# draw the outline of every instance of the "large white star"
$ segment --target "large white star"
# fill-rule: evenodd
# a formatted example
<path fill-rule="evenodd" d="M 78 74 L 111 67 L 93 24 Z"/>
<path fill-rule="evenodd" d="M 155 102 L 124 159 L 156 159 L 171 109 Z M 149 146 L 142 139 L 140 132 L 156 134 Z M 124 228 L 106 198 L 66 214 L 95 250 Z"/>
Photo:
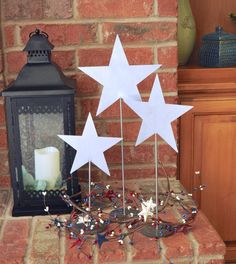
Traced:
<path fill-rule="evenodd" d="M 160 65 L 129 65 L 128 61 L 118 35 L 117 34 L 110 61 L 109 66 L 83 67 L 79 67 L 80 71 L 81 70 L 91 77 L 104 86 L 102 92 L 99 104 L 97 111 L 97 115 L 98 115 L 119 99 L 122 98 L 126 102 L 127 99 L 137 100 L 141 101 L 141 97 L 137 87 L 137 84 L 143 80 L 149 75 L 160 67 Z"/>
<path fill-rule="evenodd" d="M 91 162 L 107 174 L 110 175 L 108 167 L 103 152 L 122 140 L 122 138 L 114 137 L 99 137 L 96 130 L 91 114 L 89 113 L 82 135 L 83 136 L 63 135 L 58 135 L 60 138 L 76 150 L 76 154 L 70 173 L 72 173 L 81 167 L 88 162 Z"/>
<path fill-rule="evenodd" d="M 150 96 L 149 102 L 129 101 L 129 105 L 142 119 L 142 123 L 136 143 L 136 147 L 138 145 L 148 138 L 154 134 L 158 134 L 160 136 L 177 152 L 178 152 L 171 124 L 172 120 L 173 121 L 188 111 L 193 107 L 191 106 L 171 104 L 167 104 L 165 103 L 158 76 L 156 76 Z"/>

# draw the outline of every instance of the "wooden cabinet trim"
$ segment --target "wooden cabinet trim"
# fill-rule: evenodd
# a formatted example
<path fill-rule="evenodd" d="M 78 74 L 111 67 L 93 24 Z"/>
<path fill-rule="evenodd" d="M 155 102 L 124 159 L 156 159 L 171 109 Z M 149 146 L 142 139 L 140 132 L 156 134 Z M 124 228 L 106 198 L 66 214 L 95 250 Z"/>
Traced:
<path fill-rule="evenodd" d="M 215 97 L 224 96 L 236 96 L 236 68 L 199 68 L 178 68 L 178 82 L 177 87 L 179 96 L 183 97 L 186 96 L 191 97 L 199 96 L 204 97 L 211 96 Z"/>

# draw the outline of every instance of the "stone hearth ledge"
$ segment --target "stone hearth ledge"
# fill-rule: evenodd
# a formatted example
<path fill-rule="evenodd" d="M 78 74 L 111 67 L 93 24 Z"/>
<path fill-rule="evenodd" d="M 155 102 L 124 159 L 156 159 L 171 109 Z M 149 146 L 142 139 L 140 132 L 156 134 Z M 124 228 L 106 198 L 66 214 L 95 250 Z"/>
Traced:
<path fill-rule="evenodd" d="M 72 241 L 66 238 L 65 233 L 57 231 L 53 229 L 48 230 L 46 227 L 49 222 L 49 216 L 21 217 L 12 217 L 11 213 L 13 202 L 11 191 L 7 189 L 0 188 L 0 264 L 62 264 L 81 263 L 106 264 L 110 263 L 117 264 L 133 263 L 146 264 L 163 264 L 168 263 L 167 258 L 175 264 L 211 264 L 209 263 L 217 264 L 224 263 L 225 245 L 215 230 L 201 211 L 197 215 L 196 219 L 192 225 L 192 229 L 187 234 L 177 233 L 170 237 L 160 239 L 162 250 L 161 254 L 158 253 L 157 246 L 157 242 L 150 239 L 137 232 L 134 234 L 134 245 L 130 245 L 127 240 L 122 246 L 115 242 L 104 243 L 99 251 L 97 245 L 90 246 L 94 253 L 92 259 L 88 260 L 86 256 L 78 252 L 76 248 L 71 248 Z M 142 194 L 147 193 L 154 197 L 153 191 L 155 183 L 150 180 L 146 180 L 141 183 L 133 182 L 129 182 L 127 187 L 135 191 L 141 190 Z M 176 208 L 171 208 L 166 212 L 166 216 L 171 219 L 179 217 Z M 182 189 L 178 180 L 170 179 L 171 189 L 176 191 Z M 166 181 L 162 179 L 158 182 L 162 190 L 166 185 Z M 109 183 L 114 189 L 116 184 Z"/>

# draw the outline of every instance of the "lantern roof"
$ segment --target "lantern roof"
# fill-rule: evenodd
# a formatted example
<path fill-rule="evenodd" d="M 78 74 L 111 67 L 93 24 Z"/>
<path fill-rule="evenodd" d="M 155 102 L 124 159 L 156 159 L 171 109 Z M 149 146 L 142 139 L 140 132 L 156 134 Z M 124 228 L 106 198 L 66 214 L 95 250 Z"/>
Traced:
<path fill-rule="evenodd" d="M 74 93 L 75 89 L 75 80 L 72 79 L 64 75 L 59 66 L 51 61 L 51 51 L 54 46 L 48 41 L 48 37 L 47 33 L 43 32 L 38 29 L 30 33 L 29 40 L 23 51 L 27 51 L 27 63 L 23 67 L 19 73 L 15 81 L 11 82 L 2 92 L 2 96 L 12 96 L 45 95 L 68 94 Z"/>
<path fill-rule="evenodd" d="M 40 31 L 37 27 L 35 31 L 30 33 L 28 42 L 23 50 L 24 51 L 51 51 L 54 47 L 54 45 L 50 43 L 48 39 L 48 35 L 46 32 Z"/>

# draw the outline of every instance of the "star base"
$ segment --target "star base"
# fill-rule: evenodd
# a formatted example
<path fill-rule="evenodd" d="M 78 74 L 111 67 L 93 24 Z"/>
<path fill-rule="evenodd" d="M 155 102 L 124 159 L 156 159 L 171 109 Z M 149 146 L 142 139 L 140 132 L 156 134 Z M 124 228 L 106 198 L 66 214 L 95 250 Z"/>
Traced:
<path fill-rule="evenodd" d="M 99 226 L 97 226 L 92 229 L 90 229 L 93 223 L 94 222 L 90 222 L 92 223 L 87 226 L 85 224 L 81 223 L 77 224 L 73 224 L 73 225 L 72 229 L 75 230 L 75 229 L 78 230 L 79 233 L 81 229 L 82 230 L 84 231 L 84 235 L 93 235 L 99 233 L 101 233 L 105 231 L 107 226 L 106 224 L 99 224 Z"/>
<path fill-rule="evenodd" d="M 126 209 L 124 215 L 124 211 L 123 208 L 120 208 L 113 210 L 110 212 L 111 222 L 113 222 L 113 221 L 117 223 L 117 222 L 121 224 L 123 223 L 127 223 L 131 221 L 133 219 L 138 215 L 138 211 L 134 209 L 129 209 L 131 210 Z"/>
<path fill-rule="evenodd" d="M 139 232 L 145 236 L 151 238 L 158 238 L 167 237 L 173 234 L 175 231 L 174 227 L 169 225 L 165 223 L 159 223 L 158 226 L 158 228 L 154 226 L 151 224 L 146 224 Z"/>
<path fill-rule="evenodd" d="M 110 208 L 112 204 L 111 202 L 107 200 L 101 201 L 99 201 L 95 200 L 91 202 L 92 209 L 97 209 L 99 208 L 103 210 L 107 208 Z"/>

